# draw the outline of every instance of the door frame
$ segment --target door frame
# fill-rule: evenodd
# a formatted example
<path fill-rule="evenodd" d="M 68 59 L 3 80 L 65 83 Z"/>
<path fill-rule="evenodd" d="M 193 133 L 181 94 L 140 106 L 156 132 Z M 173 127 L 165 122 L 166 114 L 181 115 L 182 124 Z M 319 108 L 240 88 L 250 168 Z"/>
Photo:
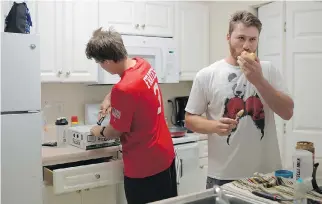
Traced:
<path fill-rule="evenodd" d="M 287 167 L 286 166 L 287 160 L 286 156 L 287 156 L 286 152 L 287 150 L 286 145 L 287 145 L 286 141 L 287 141 L 286 135 L 287 137 L 286 130 L 286 123 L 289 122 L 282 119 L 280 119 L 276 120 L 276 116 L 275 118 L 276 128 L 277 131 L 277 127 L 281 127 L 283 131 L 282 130 L 282 135 L 277 135 L 279 142 L 282 142 L 280 152 L 283 168 Z M 287 70 L 286 65 L 287 65 L 285 57 L 286 55 L 286 31 L 284 30 L 282 37 L 281 48 L 280 46 L 281 59 L 281 63 L 282 69 L 281 67 L 282 74 L 285 80 L 287 80 L 286 71 Z M 262 7 L 271 3 L 278 2 L 276 1 L 265 1 L 267 2 L 262 2 L 259 4 L 252 6 L 256 9 L 257 13 L 257 17 L 258 15 L 258 10 L 261 6 Z M 282 3 L 283 5 L 283 10 L 282 17 L 285 24 L 286 21 L 286 4 L 285 0 L 281 1 L 277 1 Z M 258 54 L 258 49 L 257 51 L 257 56 Z"/>

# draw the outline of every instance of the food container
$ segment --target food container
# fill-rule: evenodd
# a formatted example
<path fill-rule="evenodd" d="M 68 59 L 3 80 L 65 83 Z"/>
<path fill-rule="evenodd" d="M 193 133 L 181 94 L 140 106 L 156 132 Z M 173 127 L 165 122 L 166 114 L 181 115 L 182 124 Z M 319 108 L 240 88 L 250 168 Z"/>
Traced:
<path fill-rule="evenodd" d="M 187 134 L 187 129 L 184 127 L 179 127 L 175 126 L 173 127 L 169 127 L 169 130 L 171 134 L 171 137 L 181 137 L 185 136 L 186 132 Z"/>
<path fill-rule="evenodd" d="M 315 150 L 314 143 L 307 141 L 299 141 L 298 143 L 297 141 L 296 148 L 298 150 L 306 150 L 312 153 L 313 157 L 313 165 L 315 161 Z"/>

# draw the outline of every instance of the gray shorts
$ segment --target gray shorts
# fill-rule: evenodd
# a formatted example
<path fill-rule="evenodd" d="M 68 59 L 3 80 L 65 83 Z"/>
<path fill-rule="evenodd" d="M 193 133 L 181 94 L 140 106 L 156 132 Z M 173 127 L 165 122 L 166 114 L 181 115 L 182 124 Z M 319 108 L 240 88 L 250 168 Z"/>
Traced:
<path fill-rule="evenodd" d="M 235 180 L 219 180 L 214 178 L 208 177 L 207 178 L 206 189 L 214 188 L 213 187 L 214 185 L 218 185 L 219 186 L 223 185 L 227 183 L 229 183 Z"/>

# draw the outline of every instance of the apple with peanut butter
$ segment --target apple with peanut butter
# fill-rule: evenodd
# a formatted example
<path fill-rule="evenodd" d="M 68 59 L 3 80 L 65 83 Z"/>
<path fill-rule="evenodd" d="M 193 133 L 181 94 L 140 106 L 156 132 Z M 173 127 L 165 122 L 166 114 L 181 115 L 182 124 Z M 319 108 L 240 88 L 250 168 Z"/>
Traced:
<path fill-rule="evenodd" d="M 246 51 L 243 51 L 241 54 L 241 55 L 244 59 L 246 57 L 252 60 L 256 60 L 256 54 L 255 53 L 251 53 Z"/>

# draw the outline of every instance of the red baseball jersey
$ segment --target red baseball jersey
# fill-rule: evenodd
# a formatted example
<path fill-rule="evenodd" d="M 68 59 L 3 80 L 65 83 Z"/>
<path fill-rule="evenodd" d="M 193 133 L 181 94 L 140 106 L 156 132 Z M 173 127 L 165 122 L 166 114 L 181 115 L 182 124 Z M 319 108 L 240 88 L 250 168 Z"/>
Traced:
<path fill-rule="evenodd" d="M 167 125 L 165 120 L 162 96 L 155 71 L 148 62 L 140 58 L 133 58 L 136 62 L 135 66 L 128 68 L 121 77 L 121 80 L 112 88 L 111 95 L 111 105 L 112 109 L 111 114 L 110 125 L 115 129 L 124 133 L 121 137 L 122 149 L 123 153 L 124 171 L 125 176 L 132 178 L 142 178 L 154 175 L 170 167 L 172 162 L 175 157 L 173 142 Z"/>

